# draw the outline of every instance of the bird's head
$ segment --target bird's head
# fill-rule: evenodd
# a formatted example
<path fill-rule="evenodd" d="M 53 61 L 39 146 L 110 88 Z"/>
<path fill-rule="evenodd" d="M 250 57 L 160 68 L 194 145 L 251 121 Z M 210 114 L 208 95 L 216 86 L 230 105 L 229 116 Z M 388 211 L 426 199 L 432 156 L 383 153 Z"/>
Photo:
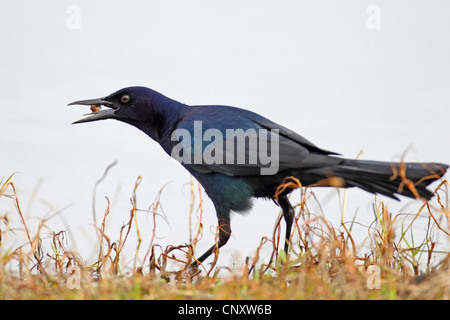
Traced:
<path fill-rule="evenodd" d="M 145 87 L 128 87 L 113 93 L 105 97 L 100 98 L 76 101 L 69 104 L 70 105 L 84 105 L 91 106 L 91 113 L 85 114 L 86 117 L 74 122 L 74 124 L 109 119 L 115 119 L 131 123 L 144 121 L 151 116 L 152 108 L 152 102 L 160 96 L 157 92 Z M 106 109 L 101 108 L 106 106 Z"/>

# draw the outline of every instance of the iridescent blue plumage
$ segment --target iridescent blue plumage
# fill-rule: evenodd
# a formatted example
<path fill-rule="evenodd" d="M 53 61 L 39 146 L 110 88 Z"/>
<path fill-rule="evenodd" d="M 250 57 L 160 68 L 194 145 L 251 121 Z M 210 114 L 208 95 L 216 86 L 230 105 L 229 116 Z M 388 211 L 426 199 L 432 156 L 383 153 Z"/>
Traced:
<path fill-rule="evenodd" d="M 303 186 L 319 183 L 323 185 L 327 183 L 329 177 L 337 177 L 342 187 L 359 187 L 369 192 L 382 194 L 395 199 L 395 194 L 430 199 L 433 195 L 426 187 L 444 174 L 448 167 L 444 164 L 434 163 L 395 163 L 344 159 L 331 152 L 321 149 L 303 137 L 291 130 L 250 111 L 233 107 L 216 105 L 200 106 L 189 106 L 178 102 L 148 88 L 142 87 L 128 87 L 120 90 L 104 98 L 78 101 L 71 104 L 89 105 L 94 104 L 103 105 L 112 109 L 96 111 L 76 123 L 110 119 L 120 120 L 136 127 L 141 130 L 162 146 L 166 153 L 182 162 L 183 166 L 200 182 L 215 206 L 219 225 L 218 247 L 224 245 L 230 237 L 230 212 L 247 212 L 251 207 L 253 196 L 273 199 L 282 209 L 286 223 L 286 252 L 294 215 L 293 209 L 286 196 L 293 190 L 289 188 L 275 197 L 275 191 L 285 178 L 292 176 L 300 180 Z M 406 172 L 406 178 L 414 182 L 414 189 L 404 186 L 404 182 L 399 174 L 400 168 Z M 211 254 L 215 247 L 214 245 L 195 262 L 200 264 Z M 236 144 L 234 148 L 223 148 L 231 140 Z M 265 140 L 267 142 L 266 155 L 262 151 Z M 268 173 L 262 169 L 277 169 Z M 258 156 L 254 158 L 254 152 L 258 152 Z"/>

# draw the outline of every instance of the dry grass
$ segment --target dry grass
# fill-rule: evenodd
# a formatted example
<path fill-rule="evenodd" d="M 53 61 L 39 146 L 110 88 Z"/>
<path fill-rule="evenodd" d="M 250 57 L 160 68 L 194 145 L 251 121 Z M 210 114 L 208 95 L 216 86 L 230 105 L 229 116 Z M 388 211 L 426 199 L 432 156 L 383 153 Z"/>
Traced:
<path fill-rule="evenodd" d="M 50 238 L 42 236 L 42 231 L 51 217 L 41 218 L 36 228 L 30 229 L 23 215 L 12 178 L 0 183 L 0 201 L 12 201 L 15 207 L 0 218 L 0 299 L 450 299 L 450 255 L 448 246 L 450 234 L 449 182 L 443 181 L 438 185 L 432 202 L 424 202 L 415 214 L 395 214 L 389 211 L 382 201 L 376 201 L 373 208 L 375 218 L 372 224 L 366 227 L 368 237 L 360 244 L 356 244 L 352 232 L 357 220 L 345 220 L 345 194 L 342 199 L 341 226 L 334 227 L 322 216 L 313 215 L 308 207 L 316 200 L 310 189 L 302 189 L 296 208 L 295 229 L 292 236 L 291 252 L 288 257 L 279 248 L 284 246 L 280 223 L 283 219 L 280 213 L 271 237 L 263 238 L 259 247 L 255 249 L 255 256 L 247 259 L 245 265 L 231 270 L 224 276 L 215 258 L 211 264 L 202 265 L 201 274 L 190 278 L 188 266 L 192 262 L 195 245 L 200 240 L 203 228 L 201 219 L 203 212 L 200 200 L 200 220 L 194 226 L 195 198 L 201 194 L 195 183 L 191 180 L 190 243 L 182 246 L 169 246 L 162 249 L 155 241 L 154 228 L 148 248 L 142 248 L 141 236 L 137 216 L 138 212 L 136 194 L 140 179 L 136 182 L 128 222 L 121 229 L 119 235 L 106 234 L 106 218 L 109 213 L 109 203 L 100 223 L 94 215 L 99 245 L 97 261 L 88 265 L 78 253 L 67 249 L 68 238 L 65 231 L 52 231 Z M 132 232 L 137 234 L 138 240 L 133 261 L 124 268 L 120 253 L 128 246 L 127 240 Z M 3 245 L 2 239 L 20 232 L 25 233 L 26 242 L 13 248 Z M 427 221 L 424 236 L 420 239 L 414 236 L 414 226 L 420 218 Z M 21 231 L 9 226 L 10 215 L 19 215 L 22 224 Z M 155 229 L 159 205 L 159 194 L 149 211 L 153 215 Z M 272 254 L 267 263 L 258 256 L 263 249 L 271 248 Z M 177 273 L 170 270 L 172 265 L 177 265 Z M 143 258 L 138 258 L 138 254 L 144 254 Z M 43 249 L 50 246 L 51 250 Z"/>

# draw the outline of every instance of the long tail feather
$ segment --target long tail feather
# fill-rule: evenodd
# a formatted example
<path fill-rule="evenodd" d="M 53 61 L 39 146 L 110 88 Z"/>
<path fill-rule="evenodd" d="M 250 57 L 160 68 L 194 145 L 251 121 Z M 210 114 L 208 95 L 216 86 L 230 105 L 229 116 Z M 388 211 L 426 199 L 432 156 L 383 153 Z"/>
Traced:
<path fill-rule="evenodd" d="M 332 175 L 343 179 L 346 187 L 358 187 L 372 193 L 378 193 L 392 198 L 397 199 L 396 194 L 403 195 L 412 198 L 423 198 L 427 200 L 431 199 L 433 193 L 426 187 L 431 183 L 444 175 L 449 165 L 437 163 L 394 163 L 374 161 L 356 160 L 345 159 L 342 163 L 326 168 L 317 168 L 310 171 L 310 173 L 319 174 L 318 170 L 322 170 L 321 174 L 327 176 Z"/>

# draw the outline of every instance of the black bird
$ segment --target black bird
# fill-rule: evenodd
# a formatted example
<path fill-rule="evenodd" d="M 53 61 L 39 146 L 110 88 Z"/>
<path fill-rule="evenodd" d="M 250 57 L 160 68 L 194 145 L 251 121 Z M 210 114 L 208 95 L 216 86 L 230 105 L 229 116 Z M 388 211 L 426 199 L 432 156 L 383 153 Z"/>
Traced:
<path fill-rule="evenodd" d="M 235 107 L 216 105 L 189 106 L 176 101 L 146 87 L 128 87 L 102 98 L 77 101 L 69 105 L 91 105 L 92 112 L 86 117 L 73 123 L 80 123 L 108 119 L 115 119 L 135 126 L 161 145 L 165 152 L 175 158 L 199 181 L 214 204 L 218 220 L 219 232 L 218 243 L 214 245 L 195 261 L 193 266 L 197 266 L 210 256 L 216 247 L 221 247 L 227 242 L 231 234 L 230 219 L 230 212 L 244 213 L 252 208 L 252 198 L 271 198 L 281 207 L 286 225 L 285 252 L 289 247 L 289 241 L 294 215 L 294 209 L 286 196 L 293 190 L 292 186 L 285 189 L 278 189 L 289 176 L 299 180 L 303 186 L 313 185 L 351 187 L 358 187 L 372 193 L 380 194 L 396 199 L 395 193 L 412 198 L 421 198 L 428 200 L 434 195 L 426 187 L 431 183 L 444 175 L 449 165 L 438 163 L 396 163 L 345 159 L 332 152 L 320 148 L 295 132 L 253 112 Z M 100 109 L 101 105 L 108 109 Z"/>

